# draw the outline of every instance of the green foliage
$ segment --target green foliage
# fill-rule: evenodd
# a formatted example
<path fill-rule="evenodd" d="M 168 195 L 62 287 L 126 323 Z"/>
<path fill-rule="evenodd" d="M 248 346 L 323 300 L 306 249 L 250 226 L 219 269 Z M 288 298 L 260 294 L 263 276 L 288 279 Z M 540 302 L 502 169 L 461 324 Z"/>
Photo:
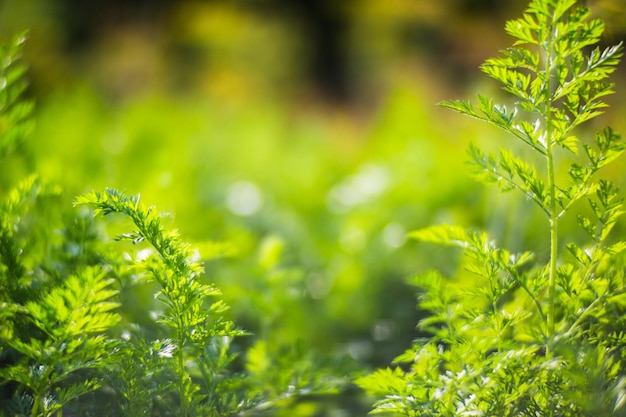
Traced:
<path fill-rule="evenodd" d="M 112 311 L 119 305 L 114 300 L 117 293 L 106 267 L 92 263 L 75 264 L 66 262 L 64 248 L 73 243 L 70 238 L 60 243 L 55 239 L 56 232 L 66 231 L 60 220 L 49 211 L 54 208 L 58 190 L 42 183 L 34 177 L 29 177 L 8 193 L 0 203 L 0 299 L 2 322 L 0 326 L 0 384 L 8 390 L 3 393 L 3 406 L 0 411 L 12 415 L 51 416 L 73 400 L 98 388 L 103 383 L 94 370 L 105 367 L 116 344 L 104 333 L 119 323 L 119 316 Z M 75 230 L 73 234 L 78 235 L 81 231 Z"/>
<path fill-rule="evenodd" d="M 0 201 L 0 416 L 61 416 L 65 410 L 72 415 L 124 415 L 135 416 L 158 415 L 228 415 L 250 406 L 255 393 L 244 388 L 242 379 L 227 370 L 235 357 L 228 349 L 232 337 L 245 334 L 222 316 L 226 307 L 215 287 L 201 283 L 198 278 L 202 271 L 197 255 L 172 232 L 165 229 L 157 212 L 139 203 L 139 199 L 108 190 L 103 194 L 94 193 L 77 198 L 75 204 L 93 204 L 97 213 L 121 212 L 130 217 L 139 230 L 119 236 L 119 240 L 148 241 L 155 252 L 141 259 L 110 247 L 88 212 L 59 208 L 61 191 L 31 175 L 5 194 Z M 6 65 L 9 80 L 2 85 L 5 136 L 13 141 L 25 132 L 24 125 L 30 123 L 23 110 L 17 118 L 15 111 L 27 105 L 19 96 L 25 84 L 14 64 L 22 41 L 20 37 L 11 48 L 0 48 L 0 61 Z M 162 309 L 139 325 L 120 308 L 133 286 L 159 284 L 154 294 Z M 4 150 L 13 151 L 16 147 L 7 145 Z"/>
<path fill-rule="evenodd" d="M 105 366 L 115 343 L 103 333 L 119 323 L 119 316 L 112 311 L 118 306 L 113 299 L 118 291 L 112 288 L 113 281 L 102 266 L 87 263 L 73 267 L 54 255 L 59 253 L 55 232 L 63 230 L 61 220 L 48 212 L 56 206 L 55 201 L 59 190 L 44 183 L 31 175 L 1 198 L 0 205 L 0 301 L 2 322 L 0 328 L 0 384 L 4 388 L 1 412 L 11 415 L 52 416 L 73 400 L 97 389 L 102 384 L 94 370 Z M 1 75 L 0 82 L 0 152 L 3 157 L 15 149 L 29 129 L 32 104 L 20 98 L 26 84 L 23 78 L 24 68 L 17 61 L 24 38 L 21 34 L 7 47 L 0 48 Z M 70 238 L 62 244 L 72 244 Z"/>
<path fill-rule="evenodd" d="M 98 388 L 102 381 L 90 370 L 101 367 L 106 363 L 114 344 L 103 332 L 118 324 L 119 316 L 112 312 L 117 306 L 113 299 L 118 292 L 112 288 L 113 280 L 108 277 L 106 269 L 100 266 L 84 264 L 79 268 L 70 268 L 59 259 L 55 265 L 50 254 L 58 221 L 44 210 L 54 207 L 54 197 L 60 192 L 30 175 L 0 200 L 0 317 L 0 386 L 14 387 L 4 399 L 0 412 L 13 415 L 52 416 L 73 400 Z M 29 129 L 32 104 L 21 97 L 26 86 L 23 67 L 18 60 L 25 34 L 16 37 L 11 44 L 0 48 L 0 154 L 3 159 L 18 146 Z M 63 280 L 58 279 L 60 274 L 67 274 Z"/>
<path fill-rule="evenodd" d="M 24 243 L 8 232 L 3 235 L 9 251 L 3 255 L 1 351 L 3 366 L 0 370 L 0 380 L 12 397 L 0 410 L 11 415 L 51 416 L 65 408 L 100 415 L 165 415 L 171 412 L 181 415 L 228 415 L 250 406 L 255 394 L 244 386 L 241 378 L 227 369 L 235 357 L 228 349 L 231 337 L 244 334 L 223 316 L 226 306 L 220 299 L 212 301 L 220 292 L 212 286 L 203 284 L 196 279 L 202 270 L 189 246 L 180 241 L 177 234 L 166 230 L 154 209 L 144 207 L 136 197 L 129 197 L 108 189 L 104 194 L 93 193 L 76 199 L 76 204 L 93 204 L 100 213 L 122 212 L 134 221 L 137 231 L 119 236 L 119 240 L 147 241 L 153 245 L 154 253 L 140 260 L 109 254 L 99 246 L 94 247 L 105 255 L 92 264 L 63 266 L 55 250 L 42 259 L 48 266 L 34 267 L 20 262 Z M 159 284 L 154 296 L 164 308 L 152 319 L 158 338 L 150 339 L 150 330 L 127 320 L 120 330 L 119 292 L 128 290 L 126 280 L 133 280 L 139 285 Z M 4 206 L 4 229 L 15 229 L 9 215 L 27 218 L 27 196 L 37 190 L 34 180 L 30 180 L 10 194 Z M 83 234 L 80 250 L 90 249 L 89 239 L 103 239 L 97 234 Z M 110 403 L 107 410 L 88 408 L 93 401 Z M 81 218 L 79 214 L 72 225 L 75 234 Z M 67 233 L 61 245 L 67 247 L 71 242 Z"/>
<path fill-rule="evenodd" d="M 10 318 L 16 323 L 23 323 L 22 314 L 32 327 L 28 333 L 29 339 L 12 337 L 8 338 L 6 345 L 22 357 L 16 364 L 2 370 L 0 374 L 5 381 L 14 381 L 20 384 L 21 395 L 31 396 L 33 405 L 29 415 L 34 416 L 52 416 L 70 401 L 99 387 L 101 383 L 97 378 L 82 378 L 74 382 L 72 378 L 78 371 L 105 366 L 114 346 L 113 342 L 102 333 L 115 325 L 119 320 L 119 316 L 111 312 L 118 304 L 109 300 L 118 292 L 109 288 L 114 281 L 106 276 L 106 272 L 98 267 L 87 268 L 78 275 L 68 277 L 61 286 L 54 287 L 40 299 L 27 302 L 24 306 L 14 304 L 15 317 Z M 32 337 L 39 333 L 39 338 Z M 20 334 L 25 330 L 21 327 Z"/>
<path fill-rule="evenodd" d="M 122 213 L 131 219 L 138 230 L 120 235 L 115 240 L 130 240 L 134 245 L 146 240 L 154 249 L 157 255 L 147 257 L 140 265 L 148 274 L 147 279 L 156 281 L 158 285 L 157 299 L 165 308 L 156 321 L 167 328 L 168 339 L 160 342 L 159 352 L 161 356 L 175 358 L 169 363 L 177 379 L 177 388 L 180 404 L 179 415 L 220 415 L 232 413 L 241 405 L 218 396 L 220 379 L 225 368 L 232 359 L 227 353 L 228 339 L 245 333 L 235 328 L 234 324 L 222 317 L 226 307 L 222 300 L 208 301 L 221 293 L 215 287 L 199 282 L 198 277 L 203 270 L 199 263 L 193 261 L 193 254 L 189 246 L 181 242 L 176 232 L 166 230 L 161 223 L 161 218 L 153 207 L 145 207 L 140 201 L 138 196 L 128 196 L 108 188 L 104 193 L 91 193 L 77 198 L 74 203 L 94 205 L 96 214 Z M 192 380 L 192 372 L 199 373 L 201 383 Z M 152 372 L 151 368 L 146 368 L 145 373 Z M 140 357 L 146 355 L 140 350 Z"/>
<path fill-rule="evenodd" d="M 419 322 L 418 329 L 431 336 L 416 341 L 410 349 L 396 359 L 396 369 L 380 370 L 358 381 L 369 393 L 384 397 L 376 403 L 374 412 L 392 411 L 409 416 L 497 415 L 502 416 L 623 416 L 626 378 L 624 315 L 625 310 L 624 241 L 611 242 L 608 237 L 622 211 L 622 200 L 616 187 L 605 179 L 595 179 L 598 170 L 621 155 L 625 148 L 617 134 L 607 127 L 588 141 L 583 138 L 584 131 L 576 128 L 601 114 L 606 105 L 601 99 L 612 92 L 612 85 L 606 81 L 621 57 L 621 44 L 603 50 L 591 47 L 598 43 L 604 27 L 601 21 L 589 18 L 589 9 L 575 7 L 575 0 L 533 0 L 522 18 L 508 22 L 505 30 L 518 40 L 499 57 L 488 59 L 481 68 L 517 100 L 512 107 L 494 103 L 492 99 L 481 94 L 476 105 L 466 101 L 444 101 L 440 105 L 497 126 L 527 146 L 533 156 L 518 156 L 503 147 L 495 154 L 470 145 L 471 169 L 483 183 L 496 183 L 502 191 L 517 190 L 538 206 L 546 219 L 545 234 L 550 256 L 543 260 L 542 248 L 515 254 L 497 246 L 487 235 L 452 226 L 435 226 L 410 233 L 417 240 L 462 248 L 465 254 L 464 269 L 452 280 L 433 272 L 419 275 L 411 282 L 422 289 L 418 305 L 430 315 Z M 572 242 L 558 229 L 562 218 L 573 211 L 574 203 L 586 200 L 590 210 L 577 214 L 578 224 L 588 238 L 585 244 Z M 561 160 L 569 165 L 564 179 L 558 174 Z"/>
<path fill-rule="evenodd" d="M 103 232 L 104 225 L 85 208 L 62 205 L 64 193 L 32 174 L 0 198 L 0 416 L 59 416 L 63 414 L 107 416 L 224 416 L 246 411 L 253 413 L 272 407 L 279 407 L 308 395 L 334 395 L 348 380 L 347 375 L 355 368 L 317 357 L 304 342 L 293 348 L 284 342 L 263 351 L 261 341 L 239 358 L 244 342 L 233 348 L 234 337 L 249 334 L 238 329 L 227 315 L 227 305 L 218 289 L 207 282 L 201 260 L 219 257 L 236 250 L 232 243 L 208 242 L 200 245 L 201 253 L 180 239 L 178 232 L 165 228 L 163 215 L 141 203 L 138 196 L 128 196 L 112 189 L 83 195 L 75 199 L 75 206 L 91 206 L 97 215 L 124 216 L 130 219 L 136 230 L 118 234 L 113 245 Z M 259 265 L 276 287 L 291 280 L 297 274 L 280 266 L 282 251 L 279 238 L 268 241 L 260 257 Z M 24 81 L 15 75 L 9 86 L 10 105 L 19 108 L 25 101 L 20 95 Z M 29 118 L 3 120 L 8 137 L 17 138 L 15 132 L 25 133 Z M 15 62 L 20 48 L 1 49 L 0 62 Z M 273 366 L 258 366 L 264 360 Z M 6 152 L 18 150 L 13 144 Z"/>
<path fill-rule="evenodd" d="M 26 67 L 19 61 L 21 49 L 27 37 L 27 33 L 21 33 L 13 38 L 10 44 L 0 46 L 0 57 L 4 57 L 0 63 L 0 160 L 17 148 L 32 129 L 31 115 L 34 107 L 32 102 L 23 99 L 22 95 L 27 86 L 25 77 Z"/>
<path fill-rule="evenodd" d="M 369 123 L 354 124 L 339 110 L 329 119 L 314 111 L 301 112 L 277 100 L 244 102 L 157 92 L 104 99 L 90 81 L 72 80 L 39 100 L 34 138 L 20 147 L 31 121 L 14 117 L 7 132 L 15 138 L 0 178 L 16 189 L 0 197 L 0 415 L 75 415 L 88 416 L 363 415 L 359 402 L 363 394 L 351 391 L 350 376 L 387 361 L 410 343 L 414 298 L 400 277 L 439 260 L 452 273 L 460 247 L 466 254 L 464 268 L 453 280 L 435 272 L 419 275 L 412 283 L 420 288 L 420 335 L 430 334 L 397 360 L 396 365 L 361 381 L 370 391 L 385 396 L 378 408 L 420 415 L 492 414 L 525 415 L 539 407 L 559 413 L 620 413 L 623 396 L 623 244 L 612 239 L 622 208 L 616 185 L 595 178 L 597 171 L 622 153 L 620 138 L 609 128 L 590 136 L 577 128 L 603 110 L 601 100 L 611 87 L 593 83 L 610 72 L 619 50 L 576 49 L 600 30 L 577 13 L 566 20 L 581 29 L 566 36 L 578 41 L 553 46 L 570 54 L 566 65 L 546 79 L 540 67 L 546 63 L 538 45 L 520 45 L 484 67 L 521 101 L 503 106 L 482 95 L 477 103 L 451 102 L 444 104 L 500 127 L 519 138 L 536 160 L 512 150 L 471 150 L 474 174 L 539 205 L 538 220 L 558 218 L 556 263 L 545 260 L 541 227 L 526 206 L 516 204 L 494 210 L 498 216 L 524 216 L 509 240 L 533 251 L 501 249 L 488 235 L 455 227 L 426 228 L 410 235 L 417 240 L 454 246 L 450 252 L 422 244 L 418 255 L 403 250 L 405 231 L 443 220 L 465 225 L 481 222 L 480 193 L 448 167 L 463 158 L 461 145 L 478 135 L 471 124 L 464 124 L 462 139 L 424 102 L 429 90 L 411 80 L 401 80 Z M 542 13 L 529 12 L 528 27 L 511 26 L 521 38 L 540 39 Z M 71 195 L 105 187 L 142 191 L 142 199 L 110 189 L 77 197 L 74 209 L 60 190 L 47 184 L 51 179 Z M 557 96 L 537 99 L 534 94 L 547 79 Z M 24 166 L 36 166 L 38 175 L 13 185 Z M 172 220 L 141 202 L 148 201 L 177 214 Z M 541 161 L 553 154 L 554 183 Z M 556 93 L 558 76 L 569 86 Z M 29 373 L 49 368 L 44 378 Z M 27 101 L 18 93 L 14 108 Z M 563 234 L 578 223 L 578 234 Z M 525 66 L 507 67 L 515 59 Z M 554 109 L 547 124 L 545 110 Z M 245 334 L 234 323 L 252 332 Z"/>

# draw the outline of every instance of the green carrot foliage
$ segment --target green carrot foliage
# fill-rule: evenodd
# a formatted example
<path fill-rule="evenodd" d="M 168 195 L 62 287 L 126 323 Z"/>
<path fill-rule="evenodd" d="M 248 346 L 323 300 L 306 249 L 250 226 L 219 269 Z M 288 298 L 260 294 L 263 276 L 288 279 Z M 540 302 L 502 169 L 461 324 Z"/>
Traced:
<path fill-rule="evenodd" d="M 45 183 L 32 174 L 0 198 L 0 386 L 2 393 L 0 404 L 0 415 L 23 416 L 45 416 L 60 415 L 63 408 L 77 399 L 99 388 L 103 383 L 96 370 L 104 368 L 116 343 L 105 333 L 117 324 L 120 318 L 115 311 L 118 305 L 115 299 L 117 291 L 106 267 L 98 265 L 96 261 L 75 265 L 58 255 L 65 251 L 59 246 L 72 244 L 70 239 L 60 244 L 54 235 L 68 230 L 61 219 L 50 213 L 56 207 L 59 190 Z M 32 104 L 21 96 L 27 84 L 24 78 L 25 67 L 18 60 L 25 37 L 24 33 L 14 38 L 9 46 L 0 47 L 0 156 L 4 157 L 18 147 L 30 128 Z"/>
<path fill-rule="evenodd" d="M 206 415 L 217 416 L 231 413 L 246 404 L 225 395 L 220 397 L 222 374 L 232 358 L 227 349 L 230 338 L 246 334 L 223 316 L 227 307 L 221 299 L 215 297 L 220 295 L 219 289 L 198 280 L 203 270 L 200 264 L 193 259 L 194 255 L 189 245 L 181 241 L 176 231 L 166 230 L 162 223 L 162 217 L 154 208 L 143 205 L 138 196 L 129 196 L 112 189 L 108 189 L 101 193 L 95 192 L 75 198 L 75 205 L 87 204 L 92 206 L 96 215 L 122 214 L 130 218 L 137 230 L 115 237 L 120 241 L 128 240 L 135 244 L 145 241 L 155 250 L 154 256 L 150 256 L 138 265 L 148 273 L 147 279 L 158 283 L 158 291 L 155 296 L 164 309 L 156 321 L 166 328 L 167 339 L 157 342 L 158 356 L 172 358 L 168 363 L 169 368 L 176 377 L 175 390 L 180 405 L 175 414 L 183 416 Z M 132 397 L 127 391 L 124 395 L 131 401 Z M 152 368 L 146 368 L 145 374 L 152 372 Z"/>
<path fill-rule="evenodd" d="M 23 99 L 23 94 L 28 84 L 25 77 L 26 67 L 20 60 L 20 56 L 23 45 L 27 37 L 27 33 L 21 33 L 14 37 L 9 44 L 0 46 L 0 57 L 4 58 L 0 62 L 0 159 L 5 157 L 19 146 L 32 129 L 32 122 L 31 117 L 34 106 L 32 101 Z"/>
<path fill-rule="evenodd" d="M 411 281 L 420 288 L 419 307 L 429 313 L 417 326 L 430 337 L 417 340 L 409 350 L 397 358 L 393 369 L 380 370 L 357 381 L 368 393 L 382 397 L 375 405 L 374 412 L 394 412 L 408 416 L 622 416 L 626 407 L 626 321 L 626 284 L 623 253 L 626 243 L 608 238 L 623 210 L 619 191 L 610 181 L 596 177 L 599 170 L 623 154 L 625 144 L 609 126 L 589 138 L 580 126 L 603 113 L 605 96 L 612 93 L 613 85 L 606 79 L 615 69 L 622 54 L 622 44 L 602 49 L 597 46 L 604 28 L 603 22 L 590 18 L 590 11 L 571 0 L 532 0 L 522 18 L 507 22 L 505 30 L 516 39 L 512 47 L 484 63 L 481 71 L 502 84 L 504 90 L 515 98 L 512 105 L 497 104 L 492 98 L 479 94 L 477 104 L 466 101 L 443 101 L 439 105 L 499 127 L 531 152 L 520 156 L 503 146 L 495 153 L 470 145 L 471 171 L 482 183 L 498 185 L 501 191 L 518 190 L 544 214 L 549 255 L 544 259 L 539 248 L 516 254 L 500 247 L 485 234 L 453 226 L 435 226 L 409 233 L 412 239 L 462 248 L 466 256 L 460 278 L 445 278 L 435 271 L 419 275 Z M 560 220 L 572 212 L 574 205 L 586 202 L 590 210 L 577 214 L 578 224 L 589 238 L 585 245 L 568 240 L 559 229 Z M 463 284 L 463 274 L 475 275 L 474 285 Z M 564 176 L 558 174 L 563 163 L 569 164 Z"/>

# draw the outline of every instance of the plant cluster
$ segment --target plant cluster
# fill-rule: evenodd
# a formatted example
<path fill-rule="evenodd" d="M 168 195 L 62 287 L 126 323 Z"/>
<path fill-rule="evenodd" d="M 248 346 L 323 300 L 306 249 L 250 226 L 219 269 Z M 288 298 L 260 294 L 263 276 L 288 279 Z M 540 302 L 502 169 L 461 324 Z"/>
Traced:
<path fill-rule="evenodd" d="M 493 99 L 480 94 L 477 105 L 467 101 L 444 101 L 440 105 L 498 127 L 525 145 L 522 157 L 503 146 L 496 152 L 483 151 L 473 144 L 469 149 L 471 171 L 484 183 L 498 185 L 501 191 L 518 190 L 544 213 L 548 257 L 542 256 L 542 247 L 516 254 L 498 246 L 487 234 L 448 225 L 430 227 L 410 233 L 413 239 L 462 248 L 465 254 L 464 270 L 452 279 L 432 271 L 416 277 L 412 282 L 422 289 L 418 305 L 430 313 L 417 327 L 429 336 L 415 341 L 410 349 L 396 359 L 397 368 L 380 370 L 358 381 L 370 393 L 384 396 L 376 403 L 374 412 L 393 411 L 406 416 L 622 416 L 626 407 L 626 337 L 624 315 L 626 308 L 626 283 L 623 253 L 626 243 L 608 237 L 624 207 L 618 189 L 609 180 L 596 177 L 597 171 L 624 153 L 624 144 L 613 130 L 606 127 L 587 140 L 579 126 L 601 114 L 606 104 L 602 99 L 612 92 L 612 84 L 606 81 L 621 57 L 622 45 L 601 49 L 596 46 L 605 27 L 601 21 L 590 18 L 590 11 L 571 0 L 533 0 L 522 18 L 507 22 L 506 31 L 517 41 L 499 57 L 488 59 L 481 68 L 517 100 L 511 105 L 495 104 Z M 558 229 L 563 217 L 574 214 L 587 239 L 585 243 L 570 241 Z M 575 202 L 587 202 L 588 208 L 575 211 Z"/>
<path fill-rule="evenodd" d="M 32 175 L 13 187 L 0 201 L 0 416 L 59 416 L 63 415 L 102 416 L 226 416 L 261 406 L 272 406 L 274 400 L 296 396 L 303 392 L 327 392 L 343 382 L 314 374 L 308 360 L 298 369 L 291 369 L 293 363 L 283 361 L 279 369 L 260 366 L 274 359 L 259 345 L 241 361 L 231 348 L 233 337 L 247 335 L 226 316 L 227 306 L 216 287 L 207 283 L 201 261 L 219 255 L 222 247 L 214 245 L 201 255 L 163 225 L 164 215 L 140 202 L 139 196 L 130 196 L 112 189 L 78 196 L 74 201 L 76 208 L 62 208 L 63 191 Z M 23 75 L 25 71 L 18 58 L 26 35 L 19 35 L 9 47 L 0 48 L 0 123 L 3 155 L 8 155 L 20 146 L 32 122 L 29 116 L 33 105 L 22 97 L 26 86 Z M 117 235 L 115 244 L 111 244 L 93 214 L 129 218 L 135 230 Z M 145 291 L 153 294 L 155 301 L 132 306 Z M 302 360 L 308 355 L 301 350 L 285 358 Z"/>
<path fill-rule="evenodd" d="M 98 213 L 123 213 L 132 219 L 138 231 L 120 235 L 119 239 L 132 239 L 135 244 L 145 239 L 154 247 L 154 253 L 139 260 L 107 255 L 84 264 L 67 267 L 48 254 L 36 267 L 24 265 L 16 237 L 4 235 L 6 244 L 13 250 L 4 256 L 3 297 L 2 357 L 5 364 L 0 375 L 11 397 L 7 399 L 5 412 L 15 415 L 48 416 L 59 415 L 63 408 L 78 409 L 71 401 L 87 395 L 104 386 L 112 392 L 109 412 L 91 410 L 98 415 L 118 415 L 141 416 L 153 413 L 155 409 L 181 416 L 204 415 L 228 415 L 248 405 L 247 398 L 236 398 L 237 377 L 231 377 L 225 369 L 234 357 L 228 351 L 229 338 L 243 334 L 222 316 L 226 307 L 220 299 L 211 302 L 220 292 L 196 279 L 202 268 L 192 258 L 188 246 L 182 243 L 174 232 L 166 231 L 154 209 L 144 207 L 137 197 L 128 197 L 111 189 L 102 194 L 94 193 L 76 198 L 76 204 L 93 204 Z M 153 281 L 157 283 L 155 296 L 164 308 L 153 316 L 154 328 L 149 332 L 136 323 L 119 324 L 123 320 L 118 311 L 120 293 L 133 285 L 144 285 Z M 6 203 L 21 216 L 28 216 L 27 208 L 19 205 L 25 194 L 33 193 L 34 185 L 30 182 L 12 193 Z M 86 250 L 88 236 L 83 235 L 78 251 Z M 5 220 L 4 225 L 17 224 L 14 218 Z M 16 214 L 4 209 L 5 215 Z M 98 402 L 107 401 L 106 394 Z"/>

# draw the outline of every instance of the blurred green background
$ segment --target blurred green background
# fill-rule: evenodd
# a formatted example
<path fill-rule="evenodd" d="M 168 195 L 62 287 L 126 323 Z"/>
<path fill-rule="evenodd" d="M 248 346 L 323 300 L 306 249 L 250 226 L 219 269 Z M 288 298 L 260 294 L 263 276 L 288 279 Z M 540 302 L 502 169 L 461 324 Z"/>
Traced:
<path fill-rule="evenodd" d="M 24 55 L 31 83 L 28 93 L 36 102 L 36 129 L 28 141 L 6 161 L 0 182 L 3 191 L 32 170 L 64 188 L 69 208 L 73 195 L 107 186 L 141 194 L 144 201 L 172 214 L 171 226 L 200 249 L 220 246 L 222 257 L 206 262 L 206 277 L 221 288 L 236 322 L 255 335 L 238 341 L 241 350 L 262 342 L 278 353 L 282 347 L 300 344 L 324 357 L 347 358 L 361 371 L 387 365 L 417 337 L 414 327 L 421 314 L 415 308 L 415 290 L 404 283 L 408 276 L 435 267 L 454 274 L 459 253 L 405 240 L 406 231 L 444 222 L 487 229 L 502 245 L 514 250 L 538 248 L 540 257 L 547 253 L 544 222 L 532 205 L 515 194 L 500 196 L 496 190 L 481 188 L 464 171 L 467 142 L 492 143 L 511 140 L 499 132 L 435 106 L 440 99 L 475 97 L 476 91 L 501 96 L 497 86 L 480 73 L 478 65 L 512 43 L 502 29 L 506 20 L 520 16 L 526 1 L 470 0 L 404 0 L 322 1 L 292 0 L 150 1 L 6 0 L 0 2 L 0 38 L 5 40 L 20 30 L 31 29 Z M 613 44 L 626 37 L 626 6 L 619 0 L 588 1 L 595 15 L 607 19 L 606 44 Z M 614 78 L 618 94 L 608 99 L 612 107 L 597 123 L 608 123 L 624 133 L 626 79 L 623 68 Z M 623 183 L 622 162 L 617 162 L 607 176 Z M 575 220 L 571 219 L 563 227 L 575 234 Z"/>

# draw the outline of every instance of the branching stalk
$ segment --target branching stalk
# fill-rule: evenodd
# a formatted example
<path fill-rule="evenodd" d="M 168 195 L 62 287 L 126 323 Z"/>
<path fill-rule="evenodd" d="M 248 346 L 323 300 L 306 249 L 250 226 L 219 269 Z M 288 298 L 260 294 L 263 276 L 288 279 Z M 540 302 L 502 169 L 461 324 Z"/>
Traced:
<path fill-rule="evenodd" d="M 554 54 L 554 47 L 555 37 L 554 22 L 551 22 L 549 29 L 549 37 L 546 54 L 545 73 L 545 110 L 546 158 L 548 173 L 549 207 L 550 243 L 549 275 L 548 304 L 548 334 L 550 338 L 554 334 L 555 322 L 556 286 L 557 270 L 558 248 L 558 219 L 559 217 L 556 200 L 556 193 L 554 151 L 556 143 L 554 136 L 554 129 L 552 125 L 552 114 L 553 104 L 552 85 Z"/>

